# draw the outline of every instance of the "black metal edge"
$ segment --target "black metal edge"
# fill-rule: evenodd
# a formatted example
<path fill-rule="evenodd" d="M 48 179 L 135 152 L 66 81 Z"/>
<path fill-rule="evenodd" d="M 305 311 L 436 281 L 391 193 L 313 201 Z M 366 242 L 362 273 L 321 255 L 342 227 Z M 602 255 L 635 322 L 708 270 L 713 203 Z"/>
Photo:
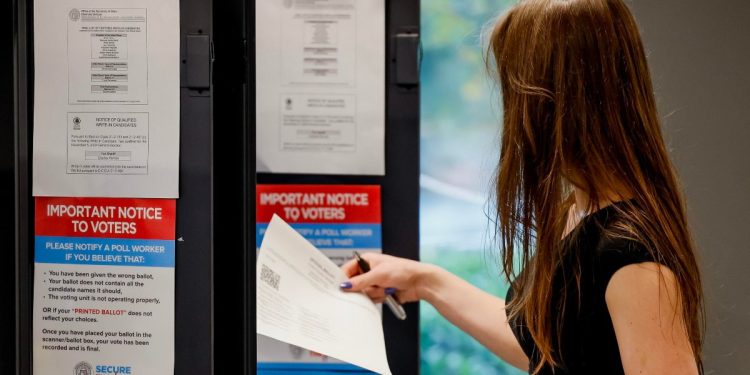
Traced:
<path fill-rule="evenodd" d="M 420 86 L 401 87 L 395 83 L 396 71 L 395 39 L 397 34 L 405 31 L 420 32 L 420 0 L 415 0 L 386 1 L 386 49 L 388 57 L 386 61 L 386 174 L 383 185 L 383 250 L 387 253 L 419 261 L 419 183 L 420 165 L 419 156 L 420 134 L 419 123 L 420 103 Z M 394 373 L 419 374 L 420 358 L 419 303 L 412 303 L 405 306 L 408 316 L 408 320 L 400 321 L 391 314 L 385 313 L 383 320 L 389 362 Z"/>
<path fill-rule="evenodd" d="M 212 124 L 211 119 L 213 87 L 206 90 L 194 90 L 187 87 L 186 62 L 182 62 L 180 76 L 180 122 L 179 197 L 176 202 L 175 281 L 174 340 L 174 374 L 214 374 L 214 323 L 215 317 L 212 300 L 214 291 L 213 272 L 213 191 L 212 174 Z M 180 0 L 180 54 L 183 61 L 187 58 L 185 54 L 186 34 L 213 34 L 212 1 L 200 0 Z"/>
<path fill-rule="evenodd" d="M 223 0 L 213 2 L 213 41 L 215 56 L 213 68 L 213 108 L 212 112 L 213 132 L 213 181 L 214 247 L 215 251 L 213 268 L 214 272 L 213 305 L 215 310 L 214 329 L 214 371 L 219 374 L 246 371 L 246 325 L 247 321 L 246 290 L 247 273 L 246 264 L 246 208 L 247 184 L 246 155 L 247 109 L 245 44 L 246 40 L 246 0 Z"/>
<path fill-rule="evenodd" d="M 256 70 L 255 63 L 256 59 L 255 28 L 255 2 L 251 2 L 246 8 L 245 34 L 246 76 L 247 84 L 245 88 L 246 106 L 246 131 L 244 136 L 245 144 L 245 168 L 244 183 L 246 195 L 244 197 L 244 226 L 245 238 L 244 249 L 245 257 L 244 261 L 245 267 L 245 322 L 244 336 L 246 352 L 245 358 L 246 374 L 256 374 L 257 361 L 256 338 L 256 308 L 255 269 L 256 251 L 255 247 L 256 239 L 255 225 L 256 163 Z"/>
<path fill-rule="evenodd" d="M 31 195 L 31 166 L 33 123 L 33 114 L 32 110 L 33 92 L 33 0 L 15 0 L 15 39 L 13 49 L 14 60 L 13 83 L 15 95 L 14 102 L 14 122 L 16 155 L 15 164 L 15 209 L 16 221 L 15 225 L 16 287 L 15 303 L 16 369 L 16 374 L 32 374 L 32 341 L 33 265 L 33 199 Z"/>
<path fill-rule="evenodd" d="M 14 48 L 16 36 L 16 1 L 10 1 L 2 4 L 0 11 L 4 18 L 2 23 L 3 31 L 0 37 L 0 73 L 0 106 L 0 248 L 7 249 L 5 262 L 0 263 L 0 295 L 6 296 L 6 302 L 0 306 L 0 373 L 15 374 L 16 364 L 16 253 L 16 209 L 15 196 L 16 192 L 15 165 L 16 156 L 15 123 L 15 107 L 14 75 L 15 71 Z M 13 302 L 9 303 L 12 298 Z"/>

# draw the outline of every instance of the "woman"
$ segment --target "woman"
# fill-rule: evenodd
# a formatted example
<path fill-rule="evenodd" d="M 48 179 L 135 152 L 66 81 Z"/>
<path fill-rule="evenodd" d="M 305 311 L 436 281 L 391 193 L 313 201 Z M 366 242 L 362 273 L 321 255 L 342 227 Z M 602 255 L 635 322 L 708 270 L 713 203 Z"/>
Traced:
<path fill-rule="evenodd" d="M 699 272 L 688 228 L 683 200 L 663 141 L 644 50 L 635 21 L 622 0 L 529 0 L 520 2 L 496 24 L 489 39 L 488 62 L 500 80 L 504 109 L 501 150 L 496 185 L 498 230 L 503 271 L 511 286 L 505 301 L 481 291 L 439 267 L 385 255 L 365 254 L 373 269 L 363 275 L 353 261 L 342 267 L 351 280 L 341 285 L 346 291 L 363 291 L 377 302 L 393 291 L 402 302 L 426 300 L 445 317 L 508 362 L 533 374 L 696 374 L 701 372 L 703 301 Z"/>

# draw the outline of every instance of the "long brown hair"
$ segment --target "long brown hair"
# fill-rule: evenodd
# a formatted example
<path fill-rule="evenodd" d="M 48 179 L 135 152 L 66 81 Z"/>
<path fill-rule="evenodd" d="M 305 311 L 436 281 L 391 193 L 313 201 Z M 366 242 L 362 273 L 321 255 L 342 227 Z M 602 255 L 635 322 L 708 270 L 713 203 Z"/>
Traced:
<path fill-rule="evenodd" d="M 607 201 L 615 191 L 628 199 L 617 206 L 624 219 L 618 228 L 608 228 L 606 235 L 622 236 L 641 242 L 655 259 L 673 272 L 678 286 L 679 312 L 700 369 L 704 323 L 702 288 L 692 240 L 689 233 L 683 198 L 663 140 L 644 49 L 634 18 L 622 0 L 526 0 L 516 5 L 497 22 L 490 35 L 487 59 L 490 69 L 496 69 L 502 94 L 503 110 L 502 142 L 496 184 L 496 194 L 502 268 L 517 296 L 509 305 L 511 317 L 521 313 L 539 351 L 540 361 L 533 372 L 537 372 L 545 365 L 558 366 L 561 360 L 553 350 L 561 332 L 553 332 L 556 313 L 550 305 L 552 293 L 551 280 L 562 259 L 562 236 L 572 199 L 573 185 L 590 195 L 591 207 L 585 207 L 587 212 L 595 211 L 597 202 Z"/>

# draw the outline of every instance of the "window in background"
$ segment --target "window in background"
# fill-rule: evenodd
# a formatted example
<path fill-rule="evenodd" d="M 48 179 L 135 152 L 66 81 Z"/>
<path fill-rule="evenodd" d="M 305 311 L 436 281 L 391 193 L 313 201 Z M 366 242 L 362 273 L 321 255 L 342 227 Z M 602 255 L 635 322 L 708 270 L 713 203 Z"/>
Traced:
<path fill-rule="evenodd" d="M 421 257 L 424 261 L 440 265 L 486 291 L 504 297 L 508 286 L 500 274 L 496 249 L 492 245 L 493 227 L 486 215 L 488 198 L 498 153 L 500 118 L 499 95 L 488 78 L 484 65 L 481 33 L 484 27 L 512 4 L 511 0 L 422 0 L 421 5 L 421 34 L 423 50 L 421 98 L 421 190 L 420 225 Z M 472 338 L 442 318 L 433 307 L 423 302 L 421 309 L 421 368 L 423 374 L 503 374 L 523 374 L 499 359 Z"/>

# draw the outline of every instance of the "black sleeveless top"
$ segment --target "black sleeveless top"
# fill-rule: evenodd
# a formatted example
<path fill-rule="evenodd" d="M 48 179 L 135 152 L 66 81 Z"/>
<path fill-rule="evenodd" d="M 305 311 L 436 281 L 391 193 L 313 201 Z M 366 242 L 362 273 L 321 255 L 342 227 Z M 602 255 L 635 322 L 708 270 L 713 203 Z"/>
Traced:
<path fill-rule="evenodd" d="M 553 354 L 562 365 L 553 369 L 548 365 L 541 370 L 539 374 L 605 374 L 609 375 L 624 374 L 617 341 L 605 299 L 606 288 L 614 272 L 627 265 L 655 260 L 641 243 L 619 238 L 610 238 L 602 235 L 602 230 L 617 219 L 618 214 L 615 203 L 585 217 L 569 235 L 574 237 L 568 241 L 564 250 L 563 263 L 556 271 L 553 280 L 552 310 L 561 313 L 560 324 L 562 329 L 559 342 L 553 337 Z M 536 368 L 540 360 L 539 354 L 522 316 L 517 316 L 509 321 L 512 331 L 529 359 L 529 372 Z M 580 265 L 580 291 L 577 290 L 576 281 L 571 271 L 576 262 Z M 562 290 L 567 284 L 567 301 L 563 310 L 560 301 Z M 511 301 L 514 293 L 510 288 L 505 301 Z M 553 332 L 557 332 L 558 323 L 555 319 L 553 323 Z M 568 272 L 561 272 L 564 268 Z"/>

